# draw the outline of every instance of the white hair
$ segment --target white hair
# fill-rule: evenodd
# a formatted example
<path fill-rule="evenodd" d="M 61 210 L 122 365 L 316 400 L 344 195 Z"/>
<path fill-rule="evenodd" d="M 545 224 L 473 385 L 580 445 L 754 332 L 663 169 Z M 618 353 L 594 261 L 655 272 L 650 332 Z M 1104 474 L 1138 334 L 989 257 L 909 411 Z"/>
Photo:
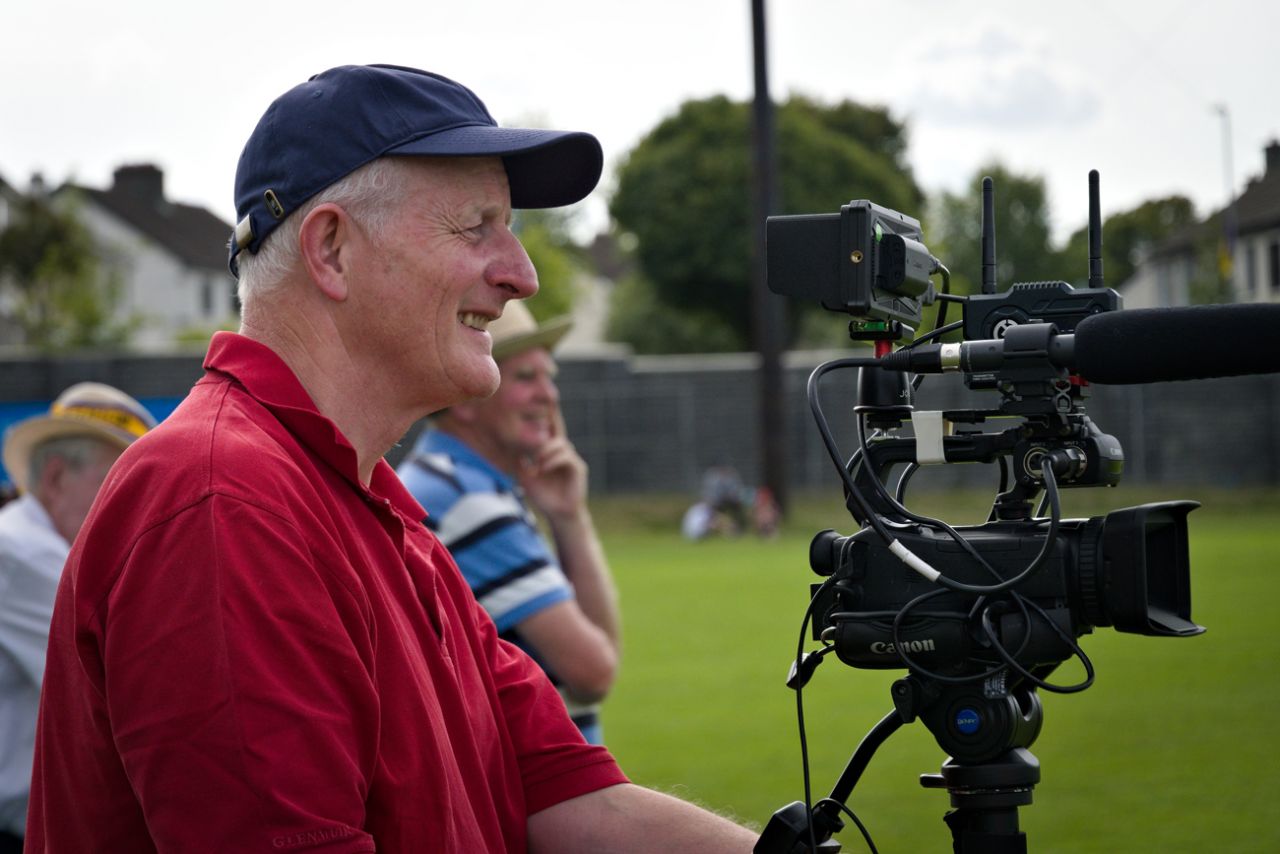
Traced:
<path fill-rule="evenodd" d="M 292 213 L 266 237 L 256 253 L 245 250 L 236 255 L 239 272 L 237 295 L 242 307 L 256 293 L 260 294 L 272 290 L 291 274 L 300 262 L 298 241 L 301 225 L 311 211 L 321 204 L 332 203 L 339 205 L 359 221 L 372 240 L 380 240 L 392 215 L 396 213 L 405 195 L 406 175 L 412 157 L 380 157 L 359 168 L 315 195 Z"/>

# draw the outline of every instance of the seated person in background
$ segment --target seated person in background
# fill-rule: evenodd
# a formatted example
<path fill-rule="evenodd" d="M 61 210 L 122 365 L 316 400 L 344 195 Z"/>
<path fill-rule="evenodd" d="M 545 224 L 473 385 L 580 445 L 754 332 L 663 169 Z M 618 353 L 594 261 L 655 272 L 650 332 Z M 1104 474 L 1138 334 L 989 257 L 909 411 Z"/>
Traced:
<path fill-rule="evenodd" d="M 70 549 L 108 472 L 124 448 L 156 424 L 154 418 L 137 400 L 110 386 L 86 381 L 72 386 L 57 397 L 48 412 L 14 424 L 5 434 L 3 449 L 4 464 L 20 496 L 0 509 L 0 854 L 22 851 L 33 757 L 38 706 L 56 591 Z"/>
<path fill-rule="evenodd" d="M 598 707 L 613 682 L 619 659 L 619 620 L 616 591 L 586 503 L 588 469 L 567 438 L 561 416 L 552 349 L 569 328 L 567 317 L 539 326 L 524 304 L 512 301 L 489 327 L 501 380 L 494 396 L 456 405 L 437 415 L 397 471 L 407 488 L 428 512 L 427 524 L 449 550 L 501 634 L 526 649 L 557 684 L 575 723 L 591 743 L 602 743 Z M 528 503 L 545 518 L 555 544 L 549 544 L 539 532 Z"/>
<path fill-rule="evenodd" d="M 744 488 L 737 472 L 732 466 L 725 464 L 711 467 L 704 473 L 702 488 L 702 501 L 709 505 L 720 523 L 717 529 L 730 536 L 735 536 L 747 529 L 747 508 L 744 499 Z"/>

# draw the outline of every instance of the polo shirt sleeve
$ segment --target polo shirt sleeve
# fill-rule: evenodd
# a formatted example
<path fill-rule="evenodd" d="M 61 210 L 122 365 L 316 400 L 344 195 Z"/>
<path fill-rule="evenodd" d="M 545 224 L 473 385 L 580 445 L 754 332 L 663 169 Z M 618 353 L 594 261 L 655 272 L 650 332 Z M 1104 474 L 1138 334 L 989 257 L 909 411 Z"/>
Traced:
<path fill-rule="evenodd" d="M 282 518 L 242 501 L 215 495 L 142 535 L 93 621 L 104 678 L 103 690 L 120 756 L 158 850 L 275 850 L 323 839 L 325 852 L 373 852 L 373 840 L 360 829 L 377 749 L 378 700 L 371 674 L 374 650 L 367 604 L 347 580 L 316 560 L 305 536 Z"/>

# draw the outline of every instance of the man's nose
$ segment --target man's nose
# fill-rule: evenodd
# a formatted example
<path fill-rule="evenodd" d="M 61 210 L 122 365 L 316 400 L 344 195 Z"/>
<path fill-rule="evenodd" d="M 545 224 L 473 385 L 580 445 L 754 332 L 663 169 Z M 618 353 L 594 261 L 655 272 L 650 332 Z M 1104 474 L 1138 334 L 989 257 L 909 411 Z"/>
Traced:
<path fill-rule="evenodd" d="M 535 295 L 539 287 L 536 270 L 526 251 L 514 233 L 507 230 L 498 256 L 488 268 L 487 275 L 490 284 L 502 287 L 509 292 L 509 298 L 518 299 L 526 299 Z"/>

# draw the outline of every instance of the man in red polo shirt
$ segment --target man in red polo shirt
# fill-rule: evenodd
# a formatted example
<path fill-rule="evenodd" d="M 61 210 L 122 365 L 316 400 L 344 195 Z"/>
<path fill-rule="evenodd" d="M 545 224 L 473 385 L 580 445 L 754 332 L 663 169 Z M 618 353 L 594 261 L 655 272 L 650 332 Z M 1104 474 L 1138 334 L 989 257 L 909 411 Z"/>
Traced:
<path fill-rule="evenodd" d="M 39 722 L 27 841 L 28 851 L 314 851 L 339 852 L 687 850 L 747 851 L 755 835 L 687 803 L 629 784 L 605 748 L 586 744 L 539 667 L 498 637 L 446 551 L 421 523 L 424 513 L 381 457 L 421 416 L 495 390 L 499 379 L 486 326 L 510 301 L 536 292 L 536 273 L 509 227 L 512 207 L 562 206 L 586 196 L 600 176 L 600 145 L 587 134 L 498 128 L 474 93 L 446 78 L 395 66 L 346 66 L 325 72 L 285 94 L 269 108 L 245 147 L 235 179 L 239 223 L 230 249 L 243 306 L 241 333 L 214 336 L 201 380 L 171 417 L 128 450 L 113 471 L 71 552 L 55 606 Z"/>

